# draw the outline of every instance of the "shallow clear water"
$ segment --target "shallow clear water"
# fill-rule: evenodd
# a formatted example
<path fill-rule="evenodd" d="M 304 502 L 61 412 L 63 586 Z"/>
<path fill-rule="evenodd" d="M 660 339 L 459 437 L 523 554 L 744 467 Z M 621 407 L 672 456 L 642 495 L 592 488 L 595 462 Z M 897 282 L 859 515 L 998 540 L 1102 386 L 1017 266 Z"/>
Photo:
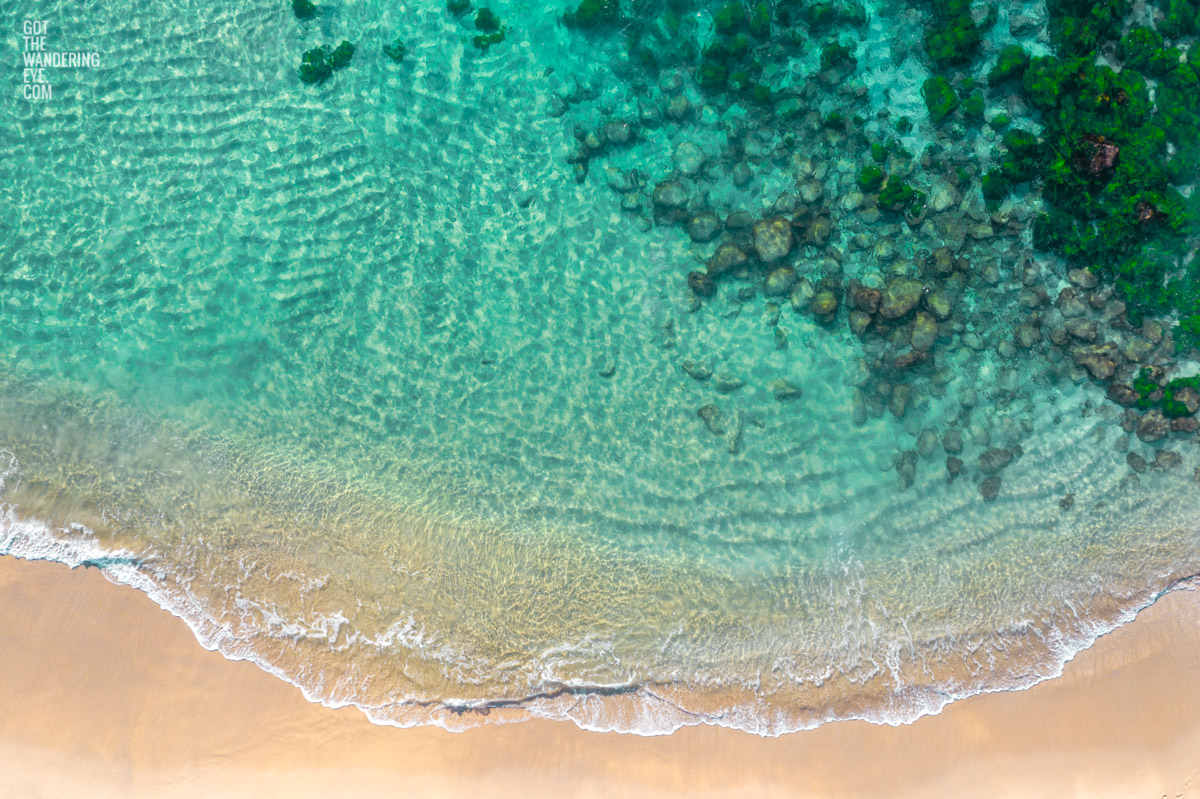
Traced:
<path fill-rule="evenodd" d="M 709 108 L 683 123 L 640 128 L 636 145 L 593 159 L 586 180 L 574 180 L 572 127 L 638 115 L 636 90 L 610 70 L 620 38 L 585 37 L 556 25 L 557 7 L 494 4 L 513 30 L 484 57 L 466 41 L 475 32 L 436 4 L 325 3 L 315 22 L 299 23 L 286 5 L 135 4 L 129 9 L 26 2 L 0 12 L 5 31 L 29 17 L 49 20 L 51 49 L 99 50 L 102 68 L 55 71 L 53 101 L 4 103 L 0 179 L 10 200 L 0 211 L 0 446 L 13 456 L 3 486 L 8 517 L 0 552 L 96 561 L 186 618 L 206 645 L 258 662 L 330 704 L 356 703 L 380 721 L 458 726 L 544 714 L 603 729 L 657 732 L 706 721 L 772 734 L 844 717 L 903 721 L 975 691 L 1028 685 L 1200 564 L 1195 436 L 1146 445 L 1116 426 L 1121 412 L 1079 368 L 1046 347 L 1008 356 L 996 346 L 1013 335 L 1027 256 L 1055 292 L 1067 267 L 1030 249 L 1027 232 L 979 234 L 978 189 L 924 227 L 858 213 L 842 140 L 798 121 L 753 127 L 752 180 L 735 186 L 726 149 L 739 114 Z M 863 346 L 840 318 L 832 326 L 732 281 L 697 308 L 684 279 L 716 246 L 693 244 L 684 229 L 624 213 L 605 166 L 664 180 L 684 139 L 706 151 L 708 170 L 688 183 L 724 215 L 743 209 L 757 217 L 797 184 L 797 156 L 810 158 L 838 226 L 834 243 L 846 277 L 916 272 L 926 252 L 955 241 L 972 277 L 954 285 L 955 324 L 902 412 L 855 413 L 869 392 Z M 902 47 L 920 39 L 920 17 L 874 17 L 859 60 L 860 102 L 922 108 L 915 86 L 928 73 Z M 359 46 L 353 64 L 319 87 L 300 84 L 294 70 L 303 49 L 347 37 Z M 989 448 L 1019 448 L 994 502 L 982 499 L 977 458 Z M 1129 479 L 1126 451 L 1177 450 L 1183 464 Z M 964 473 L 948 481 L 941 436 L 949 427 L 962 432 Z M 801 274 L 828 272 L 832 251 L 808 245 L 792 257 Z M 559 117 L 546 113 L 573 83 L 594 86 Z M 379 53 L 399 33 L 410 46 L 400 66 Z M 810 105 L 824 114 L 844 91 L 822 85 Z M 935 136 L 926 122 L 905 139 L 916 153 Z M 967 149 L 983 151 L 998 138 L 987 129 L 968 135 Z M 710 403 L 721 409 L 715 435 L 696 412 Z M 779 378 L 803 389 L 799 399 L 776 399 Z M 3 62 L 19 63 L 21 38 L 9 36 Z M 1036 196 L 1004 211 L 1027 220 Z M 726 394 L 715 387 L 727 375 L 745 383 Z M 911 481 L 898 478 L 897 461 L 916 464 Z M 815 66 L 795 60 L 797 82 Z M 715 375 L 694 380 L 690 361 Z"/>

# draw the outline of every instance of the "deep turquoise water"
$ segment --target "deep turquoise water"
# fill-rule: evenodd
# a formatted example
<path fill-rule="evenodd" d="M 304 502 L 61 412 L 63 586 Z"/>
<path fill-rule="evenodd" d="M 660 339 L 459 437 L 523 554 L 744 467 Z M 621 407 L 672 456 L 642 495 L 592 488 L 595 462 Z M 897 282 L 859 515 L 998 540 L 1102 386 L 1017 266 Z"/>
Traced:
<path fill-rule="evenodd" d="M 1013 348 L 1032 288 L 1059 295 L 1067 266 L 1028 242 L 1036 193 L 1011 199 L 992 216 L 975 186 L 947 182 L 956 169 L 984 162 L 1000 137 L 987 127 L 936 132 L 922 116 L 921 14 L 872 11 L 855 72 L 840 83 L 815 79 L 816 49 L 781 63 L 771 78 L 803 99 L 805 114 L 724 109 L 693 87 L 645 79 L 620 56 L 620 36 L 585 35 L 557 25 L 558 6 L 493 5 L 512 30 L 484 56 L 469 44 L 474 30 L 438 5 L 328 1 L 313 22 L 298 22 L 287 5 L 17 3 L 1 11 L 4 65 L 21 63 L 21 20 L 48 19 L 50 49 L 99 51 L 101 68 L 53 71 L 53 100 L 25 102 L 13 67 L 0 147 L 0 444 L 14 459 L 3 483 L 9 518 L 0 551 L 68 560 L 114 555 L 105 568 L 188 619 L 205 645 L 257 661 L 329 704 L 356 703 L 380 721 L 458 726 L 544 714 L 602 729 L 658 732 L 705 721 L 773 734 L 841 717 L 907 721 L 963 694 L 1032 683 L 1200 564 L 1195 435 L 1146 444 L 1117 425 L 1122 412 L 1060 347 Z M 683 227 L 622 209 L 629 169 L 639 170 L 644 210 L 655 185 L 691 169 L 686 141 L 699 146 L 707 163 L 682 184 L 722 216 L 768 217 L 791 203 L 819 208 L 836 223 L 830 245 L 800 244 L 788 258 L 802 276 L 856 278 L 871 286 L 908 274 L 932 284 L 929 253 L 951 245 L 962 263 L 943 283 L 955 310 L 919 372 L 879 376 L 880 349 L 849 331 L 846 307 L 831 325 L 761 290 L 761 277 L 721 282 L 716 298 L 699 302 L 685 281 L 718 244 L 693 242 Z M 841 102 L 911 114 L 918 126 L 898 139 L 910 152 L 944 146 L 944 162 L 911 173 L 937 207 L 924 225 L 873 212 L 854 182 L 862 162 L 848 137 L 819 122 Z M 576 137 L 615 119 L 635 121 L 637 142 L 594 156 L 581 183 L 570 163 Z M 295 78 L 301 51 L 345 37 L 359 46 L 352 64 L 318 87 Z M 993 448 L 1013 456 L 994 501 L 982 497 L 979 458 Z M 682 122 L 643 123 L 638 103 L 664 105 L 686 95 L 697 109 Z M 1131 473 L 1128 451 L 1152 461 L 1160 449 L 1179 453 L 1181 465 Z M 907 408 L 891 411 L 879 381 L 911 387 Z M 380 53 L 399 34 L 409 45 L 399 66 Z M 1115 331 L 1117 343 L 1148 340 L 1144 331 Z M 802 390 L 800 398 L 778 399 L 778 380 Z M 966 465 L 951 482 L 945 459 L 956 454 Z M 717 405 L 712 431 L 697 410 Z"/>

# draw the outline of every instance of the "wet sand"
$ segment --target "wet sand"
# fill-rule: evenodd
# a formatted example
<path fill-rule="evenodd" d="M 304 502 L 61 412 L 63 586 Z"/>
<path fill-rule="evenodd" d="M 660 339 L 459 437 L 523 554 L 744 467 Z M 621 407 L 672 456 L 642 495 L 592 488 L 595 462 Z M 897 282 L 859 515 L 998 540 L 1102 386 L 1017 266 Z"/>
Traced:
<path fill-rule="evenodd" d="M 298 690 L 246 662 L 232 662 L 201 648 L 183 623 L 131 588 L 111 584 L 97 571 L 3 557 L 0 566 L 0 797 L 103 796 L 176 797 L 491 796 L 829 796 L 1200 797 L 1200 594 L 1176 591 L 1069 663 L 1063 676 L 1022 692 L 982 695 L 955 703 L 939 715 L 896 728 L 849 721 L 773 740 L 709 726 L 656 738 L 590 733 L 564 723 L 538 722 L 480 728 L 457 735 L 429 728 L 405 730 L 373 726 L 354 708 L 331 710 L 306 702 Z"/>

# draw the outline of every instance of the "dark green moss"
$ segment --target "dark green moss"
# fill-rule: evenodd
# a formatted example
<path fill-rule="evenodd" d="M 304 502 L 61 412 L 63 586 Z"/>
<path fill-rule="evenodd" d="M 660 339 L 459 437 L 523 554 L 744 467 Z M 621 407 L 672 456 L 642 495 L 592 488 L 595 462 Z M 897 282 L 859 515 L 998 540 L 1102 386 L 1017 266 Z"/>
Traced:
<path fill-rule="evenodd" d="M 992 85 L 998 85 L 1009 80 L 1020 80 L 1024 74 L 1030 62 L 1030 57 L 1023 47 L 1015 44 L 1010 44 L 1001 49 L 995 65 L 988 74 L 988 82 Z"/>
<path fill-rule="evenodd" d="M 482 52 L 486 54 L 490 47 L 501 43 L 506 39 L 507 27 L 502 27 L 499 31 L 487 34 L 480 34 L 472 37 L 472 44 Z"/>
<path fill-rule="evenodd" d="M 878 163 L 885 163 L 888 157 L 888 148 L 879 143 L 873 143 L 871 146 L 871 155 L 874 161 Z"/>
<path fill-rule="evenodd" d="M 897 131 L 903 134 L 912 130 L 913 124 L 910 118 L 906 116 L 903 116 L 896 120 L 895 127 Z"/>
<path fill-rule="evenodd" d="M 1001 200 L 1008 195 L 1011 190 L 1011 182 L 1001 169 L 992 169 L 981 178 L 981 185 L 982 193 L 986 200 L 996 202 Z"/>
<path fill-rule="evenodd" d="M 499 31 L 501 26 L 501 19 L 489 8 L 485 7 L 478 10 L 475 17 L 474 24 L 476 29 L 487 33 Z"/>
<path fill-rule="evenodd" d="M 563 19 L 566 26 L 587 30 L 605 27 L 613 25 L 620 20 L 620 13 L 619 0 L 582 0 L 574 10 L 566 13 Z"/>
<path fill-rule="evenodd" d="M 1195 391 L 1200 391 L 1200 377 L 1189 377 L 1185 378 L 1178 378 L 1168 381 L 1163 388 L 1162 408 L 1165 415 L 1171 418 L 1179 418 L 1193 415 L 1191 411 L 1187 408 L 1186 404 L 1176 398 L 1177 393 L 1186 388 Z"/>
<path fill-rule="evenodd" d="M 333 69 L 330 63 L 331 49 L 326 45 L 321 45 L 307 51 L 303 54 L 299 69 L 299 78 L 306 83 L 321 83 L 332 75 Z"/>
<path fill-rule="evenodd" d="M 964 118 L 968 121 L 977 124 L 983 123 L 985 104 L 983 94 L 978 91 L 973 91 L 962 103 L 962 110 Z"/>
<path fill-rule="evenodd" d="M 1162 4 L 1163 18 L 1157 23 L 1157 28 L 1164 36 L 1175 39 L 1195 34 L 1200 30 L 1200 4 L 1193 0 L 1168 0 Z"/>
<path fill-rule="evenodd" d="M 880 191 L 878 197 L 878 203 L 881 208 L 896 212 L 902 211 L 914 198 L 916 193 L 909 184 L 893 176 Z"/>
<path fill-rule="evenodd" d="M 857 177 L 857 184 L 862 191 L 866 193 L 873 193 L 879 190 L 883 183 L 885 178 L 885 174 L 880 167 L 873 164 L 863 167 L 860 171 Z"/>
<path fill-rule="evenodd" d="M 958 108 L 959 100 L 949 82 L 940 76 L 932 76 L 924 81 L 921 91 L 931 119 L 935 125 L 941 124 L 951 114 Z"/>
<path fill-rule="evenodd" d="M 745 9 L 741 2 L 728 2 L 721 6 L 713 16 L 714 27 L 717 33 L 728 35 L 740 30 L 749 23 Z"/>
<path fill-rule="evenodd" d="M 974 56 L 982 40 L 982 33 L 973 21 L 970 11 L 970 0 L 932 0 L 933 24 L 927 30 L 924 40 L 926 50 L 936 66 L 940 68 L 967 62 Z"/>
<path fill-rule="evenodd" d="M 471 5 L 470 0 L 446 0 L 446 7 L 449 12 L 456 17 L 464 15 L 471 10 Z"/>
<path fill-rule="evenodd" d="M 394 62 L 399 63 L 403 61 L 407 53 L 407 45 L 398 37 L 395 41 L 384 46 L 383 51 L 387 57 Z"/>
<path fill-rule="evenodd" d="M 994 130 L 999 131 L 1010 124 L 1010 119 L 1005 113 L 1001 112 L 993 117 L 988 124 Z"/>
<path fill-rule="evenodd" d="M 300 19 L 311 19 L 316 15 L 317 7 L 309 0 L 292 0 L 292 9 L 296 17 Z"/>
<path fill-rule="evenodd" d="M 355 52 L 355 48 L 353 44 L 348 41 L 343 40 L 332 52 L 329 56 L 329 65 L 335 70 L 343 68 L 349 64 Z"/>
<path fill-rule="evenodd" d="M 856 67 L 857 61 L 854 55 L 854 46 L 836 41 L 828 44 L 822 49 L 821 58 L 821 69 L 825 70 L 836 67 L 848 67 L 852 69 Z"/>

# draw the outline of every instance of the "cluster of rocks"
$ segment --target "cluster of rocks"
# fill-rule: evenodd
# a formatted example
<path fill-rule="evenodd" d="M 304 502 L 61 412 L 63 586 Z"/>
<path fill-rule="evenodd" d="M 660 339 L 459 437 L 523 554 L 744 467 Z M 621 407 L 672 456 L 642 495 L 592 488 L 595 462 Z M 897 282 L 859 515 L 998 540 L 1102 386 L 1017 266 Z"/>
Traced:
<path fill-rule="evenodd" d="M 575 128 L 574 133 L 577 145 L 568 157 L 568 163 L 572 164 L 576 181 L 581 182 L 587 178 L 591 159 L 613 148 L 628 146 L 636 141 L 637 131 L 634 125 L 627 121 L 618 119 L 609 119 L 593 131 L 581 126 Z M 628 192 L 637 190 L 636 175 L 624 177 L 619 189 Z"/>

